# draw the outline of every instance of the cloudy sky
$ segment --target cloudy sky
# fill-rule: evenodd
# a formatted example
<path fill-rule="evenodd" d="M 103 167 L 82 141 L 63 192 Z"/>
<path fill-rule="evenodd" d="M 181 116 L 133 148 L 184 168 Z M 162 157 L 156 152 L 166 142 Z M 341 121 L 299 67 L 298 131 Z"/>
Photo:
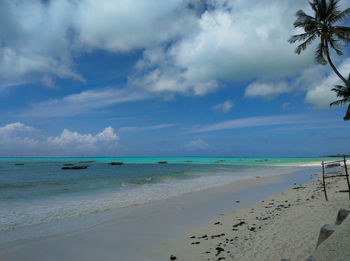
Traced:
<path fill-rule="evenodd" d="M 315 44 L 299 56 L 294 53 L 295 46 L 286 42 L 292 34 L 301 33 L 293 28 L 296 10 L 302 9 L 312 14 L 305 0 L 160 0 L 1 0 L 0 8 L 0 156 L 249 156 L 314 156 L 338 153 L 350 153 L 350 123 L 342 120 L 346 107 L 328 107 L 335 97 L 330 90 L 339 81 L 329 67 L 314 63 Z M 344 56 L 333 55 L 335 63 L 345 75 L 350 72 L 349 48 L 344 47 Z M 345 0 L 341 4 L 342 9 L 350 7 Z"/>

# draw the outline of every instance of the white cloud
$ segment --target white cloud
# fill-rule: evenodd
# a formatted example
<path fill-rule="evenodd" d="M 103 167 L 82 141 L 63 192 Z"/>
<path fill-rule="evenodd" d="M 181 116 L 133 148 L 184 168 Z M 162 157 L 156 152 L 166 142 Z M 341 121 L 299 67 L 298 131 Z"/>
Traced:
<path fill-rule="evenodd" d="M 111 155 L 115 154 L 119 138 L 112 127 L 108 127 L 95 135 L 91 134 L 81 134 L 77 132 L 73 132 L 67 129 L 63 130 L 60 136 L 54 137 L 49 137 L 39 130 L 21 123 L 17 122 L 0 127 L 0 143 L 1 147 L 0 156 L 82 156 Z"/>
<path fill-rule="evenodd" d="M 225 113 L 227 113 L 231 110 L 234 105 L 233 101 L 229 100 L 227 100 L 222 103 L 217 104 L 213 106 L 212 107 L 213 110 L 218 111 Z"/>
<path fill-rule="evenodd" d="M 139 86 L 144 86 L 149 90 L 159 92 L 171 91 L 201 95 L 214 91 L 218 88 L 220 81 L 237 82 L 258 78 L 262 81 L 278 79 L 298 73 L 308 66 L 313 63 L 313 52 L 310 48 L 300 56 L 295 55 L 294 50 L 295 46 L 290 45 L 287 40 L 294 31 L 293 24 L 296 10 L 307 7 L 306 1 L 278 1 L 270 0 L 262 2 L 255 0 L 253 1 L 209 1 L 211 8 L 200 15 L 195 26 L 181 38 L 169 47 L 159 50 L 145 51 L 143 60 L 138 63 L 138 68 L 142 67 L 142 72 L 138 82 Z M 209 86 L 204 84 L 210 82 Z M 134 78 L 131 84 L 135 83 Z M 149 71 L 145 70 L 149 66 Z"/>
<path fill-rule="evenodd" d="M 72 46 L 68 36 L 68 29 L 71 25 L 70 19 L 73 15 L 74 9 L 71 2 L 66 0 L 60 1 L 51 1 L 45 5 L 41 1 L 30 0 L 26 1 L 0 1 L 0 21 L 2 25 L 0 32 L 0 36 L 2 40 L 2 44 L 0 48 L 0 84 L 2 85 L 7 82 L 36 81 L 40 81 L 43 74 L 62 78 L 70 78 L 83 81 L 82 76 L 74 71 L 74 62 L 71 54 L 72 50 Z"/>
<path fill-rule="evenodd" d="M 123 52 L 150 47 L 169 40 L 176 36 L 184 33 L 191 25 L 194 22 L 195 18 L 190 10 L 186 8 L 186 1 L 178 0 L 150 0 L 146 1 L 142 0 L 119 0 L 121 1 L 109 0 L 98 1 L 92 0 L 84 0 L 79 2 L 74 20 L 75 27 L 79 33 L 79 41 L 82 45 L 92 49 L 101 49 L 116 52 Z"/>
<path fill-rule="evenodd" d="M 16 132 L 31 132 L 36 130 L 33 127 L 27 126 L 25 124 L 18 122 L 14 123 L 13 123 L 3 126 L 4 127 L 0 127 L 0 135 L 11 135 L 15 133 Z"/>
<path fill-rule="evenodd" d="M 258 97 L 267 98 L 273 98 L 283 93 L 287 93 L 292 91 L 292 89 L 285 82 L 273 83 L 265 83 L 255 82 L 246 87 L 245 92 L 245 97 L 254 98 Z"/>
<path fill-rule="evenodd" d="M 175 126 L 175 124 L 157 124 L 159 125 L 146 126 L 142 127 L 130 126 L 122 127 L 118 130 L 121 131 L 143 131 L 156 130 L 160 129 L 169 128 Z"/>
<path fill-rule="evenodd" d="M 187 150 L 190 151 L 202 150 L 206 149 L 210 147 L 208 143 L 203 140 L 199 138 L 194 140 L 193 140 L 187 143 L 186 146 Z"/>
<path fill-rule="evenodd" d="M 112 127 L 107 127 L 101 132 L 95 135 L 89 134 L 81 134 L 77 132 L 73 132 L 65 128 L 59 137 L 50 137 L 47 139 L 49 146 L 52 145 L 63 153 L 71 153 L 73 148 L 73 151 L 78 151 L 85 154 L 85 153 L 100 152 L 104 150 L 106 152 L 115 151 L 116 146 L 119 139 L 117 135 Z"/>
<path fill-rule="evenodd" d="M 253 117 L 237 119 L 225 121 L 209 125 L 198 127 L 192 130 L 194 133 L 214 131 L 232 129 L 241 128 L 254 127 L 263 126 L 282 125 L 302 123 L 307 122 L 307 120 L 303 116 L 299 115 L 280 115 L 276 116 L 267 116 Z"/>
<path fill-rule="evenodd" d="M 305 101 L 313 105 L 315 109 L 325 109 L 329 108 L 329 104 L 333 101 L 337 100 L 336 93 L 330 90 L 337 84 L 343 84 L 336 74 L 332 71 L 327 77 L 321 76 L 313 79 L 309 86 L 307 91 Z M 350 58 L 346 58 L 339 66 L 339 70 L 346 78 L 350 72 Z M 309 77 L 305 76 L 305 80 L 307 81 Z"/>
<path fill-rule="evenodd" d="M 89 0 L 72 1 L 68 0 L 56 0 L 48 1 L 26 0 L 0 1 L 0 21 L 3 26 L 0 35 L 3 40 L 0 50 L 0 85 L 11 86 L 11 82 L 38 81 L 52 88 L 55 78 L 70 78 L 83 81 L 83 77 L 75 69 L 75 57 L 98 50 L 105 50 L 109 52 L 131 52 L 137 50 L 144 50 L 144 57 L 137 65 L 137 70 L 130 74 L 129 84 L 139 86 L 156 93 L 170 92 L 184 94 L 203 95 L 217 90 L 221 81 L 236 82 L 253 79 L 270 80 L 299 72 L 313 61 L 313 51 L 309 50 L 301 56 L 294 55 L 294 47 L 286 41 L 294 31 L 292 24 L 295 19 L 294 13 L 299 9 L 308 6 L 304 0 L 287 0 L 283 1 L 267 0 L 263 2 L 258 0 L 244 1 L 209 1 L 203 2 L 192 0 L 147 0 L 122 0 L 118 1 L 108 0 L 99 1 Z"/>
<path fill-rule="evenodd" d="M 25 1 L 17 0 L 9 1 L 0 1 L 0 21 L 2 25 L 0 32 L 2 43 L 0 49 L 0 84 L 4 85 L 6 81 L 18 82 L 22 79 L 40 82 L 44 74 L 50 77 L 69 78 L 84 81 L 83 77 L 75 71 L 74 58 L 82 53 L 98 50 L 105 50 L 111 52 L 124 52 L 147 48 L 161 43 L 169 41 L 173 38 L 183 34 L 186 29 L 191 27 L 196 19 L 192 10 L 185 7 L 187 3 L 180 0 L 165 0 L 160 2 L 156 0 L 145 1 L 141 0 L 123 0 L 119 1 L 109 0 L 96 1 L 92 0 L 71 1 L 67 0 L 54 0 L 50 1 L 30 0 Z"/>
<path fill-rule="evenodd" d="M 59 99 L 55 99 L 43 102 L 33 104 L 31 109 L 23 114 L 23 116 L 46 117 L 61 117 L 72 116 L 87 113 L 97 109 L 115 104 L 142 100 L 151 98 L 151 95 L 142 91 L 127 89 L 104 88 L 102 89 L 97 89 L 85 91 L 77 94 L 72 94 Z"/>

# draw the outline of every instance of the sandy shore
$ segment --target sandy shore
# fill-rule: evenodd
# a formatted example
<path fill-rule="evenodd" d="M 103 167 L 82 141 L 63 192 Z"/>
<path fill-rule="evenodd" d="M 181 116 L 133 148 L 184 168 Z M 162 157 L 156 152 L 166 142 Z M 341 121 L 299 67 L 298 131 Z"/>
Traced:
<path fill-rule="evenodd" d="M 335 179 L 327 180 L 327 189 L 329 201 L 325 199 L 320 179 L 318 176 L 313 182 L 301 185 L 297 184 L 292 188 L 264 199 L 248 208 L 217 216 L 209 225 L 198 227 L 187 231 L 186 237 L 169 243 L 161 249 L 159 253 L 165 252 L 176 257 L 176 260 L 196 261 L 201 260 L 267 260 L 271 261 L 284 259 L 297 260 L 305 260 L 315 248 L 321 226 L 327 223 L 334 224 L 339 207 L 348 208 L 350 203 L 348 193 L 343 193 L 338 191 L 347 189 L 346 179 L 344 177 Z"/>
<path fill-rule="evenodd" d="M 120 209 L 94 215 L 58 221 L 0 234 L 0 261 L 68 260 L 81 261 L 106 260 L 131 261 L 138 260 L 147 261 L 170 260 L 171 255 L 176 256 L 176 260 L 236 260 L 279 260 L 284 257 L 292 260 L 300 260 L 309 255 L 314 248 L 320 227 L 325 223 L 333 223 L 339 207 L 348 207 L 349 201 L 345 193 L 335 193 L 337 185 L 344 189 L 346 182 L 342 180 L 329 186 L 329 202 L 325 201 L 318 181 L 302 186 L 298 184 L 306 183 L 313 179 L 313 170 L 301 168 L 277 168 L 275 173 L 285 173 L 281 175 L 243 180 L 222 186 L 130 208 Z M 298 189 L 287 189 L 294 186 Z"/>

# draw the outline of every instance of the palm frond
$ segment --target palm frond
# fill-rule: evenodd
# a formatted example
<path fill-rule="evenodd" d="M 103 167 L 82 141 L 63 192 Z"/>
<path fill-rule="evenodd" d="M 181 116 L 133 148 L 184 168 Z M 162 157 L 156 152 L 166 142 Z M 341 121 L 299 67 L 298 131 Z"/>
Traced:
<path fill-rule="evenodd" d="M 307 47 L 309 45 L 315 40 L 317 36 L 314 34 L 312 35 L 305 41 L 296 48 L 295 53 L 300 54 L 302 50 L 303 52 Z"/>
<path fill-rule="evenodd" d="M 296 14 L 297 18 L 295 22 L 293 24 L 295 28 L 300 27 L 304 28 L 304 27 L 312 22 L 315 22 L 315 18 L 306 14 L 303 10 L 298 10 Z"/>
<path fill-rule="evenodd" d="M 343 99 L 339 100 L 337 100 L 331 103 L 330 102 L 330 106 L 334 106 L 333 105 L 337 106 L 346 104 L 348 101 Z"/>
<path fill-rule="evenodd" d="M 341 48 L 338 42 L 338 41 L 331 37 L 329 39 L 330 46 L 336 51 L 337 55 L 343 55 L 343 52 L 339 49 Z"/>
<path fill-rule="evenodd" d="M 350 8 L 347 9 L 341 12 L 339 10 L 339 13 L 334 15 L 330 20 L 331 23 L 333 24 L 339 22 L 345 21 L 348 17 L 349 15 L 350 17 Z"/>
<path fill-rule="evenodd" d="M 339 4 L 339 0 L 330 0 L 329 3 L 329 4 L 327 8 L 327 21 L 331 22 L 334 17 L 335 16 L 341 12 L 338 10 Z"/>
<path fill-rule="evenodd" d="M 340 41 L 345 44 L 350 44 L 350 27 L 340 26 L 335 26 L 331 29 L 330 33 L 335 34 Z"/>
<path fill-rule="evenodd" d="M 289 43 L 295 43 L 297 41 L 303 41 L 307 39 L 309 36 L 310 38 L 310 34 L 308 33 L 302 33 L 304 34 L 294 35 L 289 39 L 288 40 Z"/>

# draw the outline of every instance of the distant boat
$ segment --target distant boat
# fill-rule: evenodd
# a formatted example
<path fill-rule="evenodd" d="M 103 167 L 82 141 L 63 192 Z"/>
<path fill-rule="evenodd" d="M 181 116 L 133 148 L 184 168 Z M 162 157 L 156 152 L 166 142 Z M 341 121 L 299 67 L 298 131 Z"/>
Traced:
<path fill-rule="evenodd" d="M 89 167 L 88 165 L 82 165 L 80 166 L 66 166 L 61 168 L 62 170 L 66 170 L 73 169 L 71 170 L 81 169 L 85 169 Z"/>
<path fill-rule="evenodd" d="M 169 162 L 167 161 L 159 161 L 158 164 L 167 164 Z"/>
<path fill-rule="evenodd" d="M 66 163 L 68 164 L 62 164 L 65 166 L 73 166 L 75 164 L 70 164 Z"/>
<path fill-rule="evenodd" d="M 24 165 L 24 163 L 17 163 L 13 164 L 18 166 L 19 165 Z"/>
<path fill-rule="evenodd" d="M 112 165 L 122 165 L 125 163 L 121 162 L 112 162 L 108 164 Z"/>
<path fill-rule="evenodd" d="M 89 161 L 81 161 L 78 163 L 91 163 L 96 162 L 91 160 Z"/>

